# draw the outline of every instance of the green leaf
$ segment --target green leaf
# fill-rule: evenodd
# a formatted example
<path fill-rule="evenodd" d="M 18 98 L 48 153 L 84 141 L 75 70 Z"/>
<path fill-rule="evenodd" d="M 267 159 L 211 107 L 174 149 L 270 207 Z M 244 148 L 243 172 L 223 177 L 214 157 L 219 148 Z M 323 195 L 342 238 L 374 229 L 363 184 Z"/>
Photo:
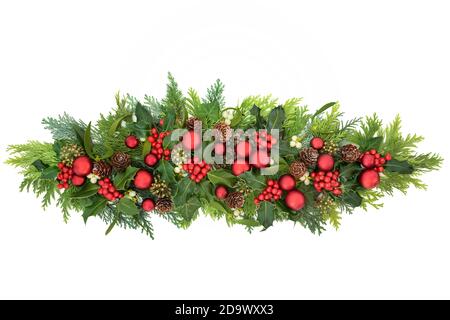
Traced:
<path fill-rule="evenodd" d="M 87 221 L 89 217 L 94 216 L 103 211 L 106 207 L 107 203 L 107 199 L 103 198 L 104 197 L 99 197 L 93 204 L 85 208 L 85 209 L 82 216 L 85 223 L 87 223 Z"/>
<path fill-rule="evenodd" d="M 269 130 L 274 129 L 281 129 L 285 120 L 285 112 L 282 106 L 279 106 L 271 110 L 268 117 L 268 128 Z"/>
<path fill-rule="evenodd" d="M 72 199 L 79 199 L 88 198 L 97 194 L 97 192 L 99 188 L 99 186 L 95 184 L 87 183 L 89 184 L 86 184 L 79 190 L 73 194 L 71 196 Z"/>
<path fill-rule="evenodd" d="M 414 171 L 414 167 L 407 161 L 400 161 L 393 159 L 391 160 L 386 162 L 385 166 L 384 167 L 386 171 L 391 172 L 396 172 L 402 174 L 412 174 Z"/>
<path fill-rule="evenodd" d="M 221 115 L 220 111 L 220 107 L 218 103 L 202 103 L 196 110 L 196 114 L 194 115 L 202 121 L 202 122 L 207 124 L 214 123 L 220 120 Z"/>
<path fill-rule="evenodd" d="M 258 221 L 250 219 L 239 219 L 241 220 L 236 220 L 235 223 L 251 227 L 257 227 L 262 225 L 258 222 Z"/>
<path fill-rule="evenodd" d="M 383 141 L 383 137 L 379 136 L 375 137 L 373 137 L 367 140 L 367 141 L 363 147 L 364 150 L 373 149 L 379 149 Z"/>
<path fill-rule="evenodd" d="M 329 103 L 328 103 L 323 106 L 315 112 L 311 119 L 312 120 L 316 117 L 324 112 L 328 109 L 334 106 L 337 102 L 331 102 Z"/>
<path fill-rule="evenodd" d="M 238 178 L 229 172 L 223 169 L 217 169 L 219 170 L 215 170 L 208 172 L 207 176 L 210 182 L 214 184 L 215 185 L 224 185 L 230 187 L 231 187 L 236 183 L 237 179 Z"/>
<path fill-rule="evenodd" d="M 117 173 L 114 178 L 114 182 L 115 186 L 118 190 L 125 190 L 127 186 L 127 185 L 134 177 L 139 168 L 129 166 L 125 171 Z"/>
<path fill-rule="evenodd" d="M 114 121 L 109 129 L 108 134 L 109 136 L 113 136 L 119 126 L 123 120 L 132 115 L 131 113 L 128 113 L 118 118 Z"/>
<path fill-rule="evenodd" d="M 144 156 L 144 157 L 148 154 L 149 154 L 152 148 L 152 147 L 151 143 L 147 140 L 146 140 L 143 145 L 142 152 L 142 156 Z"/>
<path fill-rule="evenodd" d="M 340 177 L 345 179 L 348 180 L 357 175 L 362 170 L 361 166 L 355 163 L 350 163 L 352 164 L 347 164 L 341 167 L 340 170 Z"/>
<path fill-rule="evenodd" d="M 272 226 L 274 219 L 274 208 L 273 204 L 267 201 L 262 201 L 258 210 L 258 215 L 257 219 L 259 223 L 263 226 L 265 230 L 271 226 Z"/>
<path fill-rule="evenodd" d="M 252 189 L 258 191 L 262 191 L 266 186 L 266 178 L 263 176 L 259 175 L 255 175 L 250 171 L 249 171 L 240 175 L 241 179 L 242 177 Z"/>
<path fill-rule="evenodd" d="M 112 146 L 106 145 L 104 147 L 105 149 L 101 156 L 98 158 L 103 159 L 107 159 L 111 157 L 113 155 L 114 151 L 111 147 Z"/>
<path fill-rule="evenodd" d="M 361 206 L 362 202 L 362 198 L 357 192 L 353 191 L 347 191 L 346 193 L 345 191 L 341 198 L 343 201 L 353 207 L 357 207 Z"/>
<path fill-rule="evenodd" d="M 48 165 L 44 163 L 40 160 L 35 160 L 32 164 L 38 171 L 43 172 L 48 166 Z"/>
<path fill-rule="evenodd" d="M 161 160 L 158 165 L 156 169 L 156 171 L 160 174 L 162 179 L 170 184 L 176 182 L 174 172 L 174 168 L 170 163 L 169 161 Z"/>
<path fill-rule="evenodd" d="M 49 167 L 45 169 L 44 169 L 41 174 L 41 179 L 43 179 L 54 180 L 57 176 L 59 172 L 59 168 L 55 167 Z"/>
<path fill-rule="evenodd" d="M 84 134 L 84 140 L 83 138 L 84 144 L 84 148 L 89 157 L 93 159 L 96 158 L 93 151 L 93 146 L 91 134 L 91 122 L 90 122 L 87 127 Z"/>
<path fill-rule="evenodd" d="M 151 114 L 149 110 L 142 105 L 142 104 L 138 102 L 136 105 L 136 109 L 135 111 L 138 124 L 141 124 L 147 127 L 150 127 L 153 123 L 153 119 Z"/>
<path fill-rule="evenodd" d="M 186 202 L 189 195 L 193 193 L 194 189 L 194 183 L 188 178 L 184 178 L 176 185 L 176 189 L 174 197 L 175 206 L 177 207 Z"/>
<path fill-rule="evenodd" d="M 80 126 L 76 124 L 73 124 L 72 126 L 77 138 L 78 142 L 84 147 L 84 142 L 85 130 Z"/>
<path fill-rule="evenodd" d="M 250 114 L 254 116 L 256 119 L 255 128 L 258 129 L 264 128 L 266 124 L 266 122 L 262 116 L 261 115 L 261 110 L 257 105 L 253 105 L 253 106 L 250 110 Z"/>
<path fill-rule="evenodd" d="M 201 204 L 197 197 L 192 197 L 186 202 L 177 208 L 176 211 L 180 214 L 188 221 L 192 220 L 195 215 L 197 211 L 201 206 Z"/>
<path fill-rule="evenodd" d="M 169 113 L 165 115 L 164 119 L 164 123 L 162 127 L 163 131 L 167 131 L 172 129 L 175 123 L 176 115 L 175 113 Z"/>
<path fill-rule="evenodd" d="M 139 210 L 136 205 L 131 199 L 127 198 L 123 197 L 125 198 L 121 198 L 117 206 L 117 209 L 122 213 L 129 216 L 134 216 L 139 214 Z"/>

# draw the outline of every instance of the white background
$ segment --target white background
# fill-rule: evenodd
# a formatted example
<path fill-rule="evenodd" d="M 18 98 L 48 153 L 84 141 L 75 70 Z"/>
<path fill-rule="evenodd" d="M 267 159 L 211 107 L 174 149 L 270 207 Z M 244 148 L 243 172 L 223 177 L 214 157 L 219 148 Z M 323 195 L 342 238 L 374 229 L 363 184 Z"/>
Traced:
<path fill-rule="evenodd" d="M 397 112 L 403 116 L 405 132 L 418 133 L 427 137 L 419 151 L 438 151 L 449 160 L 448 124 L 450 57 L 448 1 L 311 1 L 305 4 L 298 1 L 126 1 L 2 1 L 0 5 L 0 47 L 1 163 L 6 159 L 5 146 L 33 139 L 50 140 L 50 135 L 40 125 L 41 118 L 66 111 L 89 122 L 114 106 L 114 93 L 119 90 L 141 97 L 146 93 L 160 97 L 164 94 L 166 73 L 171 70 L 183 90 L 191 86 L 202 91 L 218 77 L 225 83 L 228 104 L 234 105 L 246 95 L 271 93 L 282 99 L 300 95 L 313 110 L 329 101 L 339 100 L 348 116 L 363 116 L 376 111 L 384 120 L 391 120 Z M 153 241 L 137 232 L 117 229 L 105 238 L 106 225 L 93 218 L 86 227 L 76 213 L 68 225 L 64 224 L 59 210 L 53 207 L 44 213 L 34 195 L 18 192 L 20 177 L 14 169 L 1 164 L 0 255 L 0 298 L 289 298 L 450 298 L 450 213 L 448 201 L 449 168 L 446 161 L 442 170 L 423 177 L 429 185 L 428 191 L 411 190 L 408 194 L 386 199 L 383 210 L 358 211 L 344 218 L 340 232 L 331 230 L 319 237 L 289 223 L 277 224 L 267 232 L 249 235 L 240 227 L 229 229 L 224 222 L 201 218 L 187 231 L 179 230 L 162 220 L 154 219 L 157 240 Z"/>

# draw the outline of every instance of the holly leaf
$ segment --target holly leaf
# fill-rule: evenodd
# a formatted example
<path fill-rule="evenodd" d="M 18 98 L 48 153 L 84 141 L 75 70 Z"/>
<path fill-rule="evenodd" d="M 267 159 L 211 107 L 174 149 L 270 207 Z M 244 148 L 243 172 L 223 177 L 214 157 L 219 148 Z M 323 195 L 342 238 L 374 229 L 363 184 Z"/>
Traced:
<path fill-rule="evenodd" d="M 266 180 L 264 176 L 259 175 L 255 175 L 250 171 L 249 171 L 240 175 L 241 179 L 242 177 L 252 189 L 258 191 L 262 191 L 266 186 Z"/>
<path fill-rule="evenodd" d="M 373 137 L 367 140 L 362 148 L 363 150 L 372 149 L 379 149 L 383 141 L 383 137 L 379 136 L 375 137 Z"/>
<path fill-rule="evenodd" d="M 121 198 L 117 206 L 117 209 L 122 213 L 129 216 L 134 216 L 138 214 L 139 214 L 139 210 L 136 206 L 136 205 L 131 199 L 127 198 L 123 197 L 125 198 Z"/>
<path fill-rule="evenodd" d="M 119 126 L 123 120 L 124 120 L 132 115 L 131 113 L 127 113 L 120 117 L 115 120 L 110 127 L 108 131 L 108 135 L 111 136 L 113 136 Z"/>
<path fill-rule="evenodd" d="M 217 169 L 219 170 L 215 170 L 208 172 L 207 176 L 210 182 L 214 184 L 215 185 L 224 185 L 230 187 L 231 187 L 236 183 L 237 179 L 238 178 L 229 172 L 223 169 Z"/>
<path fill-rule="evenodd" d="M 93 150 L 93 144 L 91 134 L 91 123 L 90 121 L 84 133 L 84 140 L 83 138 L 84 144 L 84 148 L 86 152 L 90 158 L 94 159 L 95 157 Z"/>
<path fill-rule="evenodd" d="M 44 163 L 40 160 L 35 160 L 32 164 L 39 172 L 43 172 L 48 166 L 48 165 Z"/>
<path fill-rule="evenodd" d="M 136 104 L 135 115 L 136 113 L 137 122 L 138 124 L 148 128 L 153 124 L 153 118 L 149 110 L 145 107 L 139 102 Z"/>
<path fill-rule="evenodd" d="M 86 224 L 89 217 L 94 216 L 103 211 L 106 207 L 107 203 L 107 199 L 106 199 L 102 197 L 98 197 L 93 203 L 93 204 L 85 208 L 85 209 L 82 216 L 85 224 Z"/>
<path fill-rule="evenodd" d="M 407 161 L 400 161 L 393 159 L 388 161 L 387 161 L 384 167 L 387 172 L 396 172 L 402 174 L 412 174 L 414 171 L 414 167 Z"/>
<path fill-rule="evenodd" d="M 328 103 L 323 106 L 315 112 L 311 119 L 311 120 L 313 119 L 327 110 L 335 105 L 338 102 L 332 102 Z"/>
<path fill-rule="evenodd" d="M 99 187 L 98 185 L 90 183 L 86 184 L 79 190 L 73 194 L 71 196 L 72 199 L 79 199 L 88 198 L 97 194 Z"/>
<path fill-rule="evenodd" d="M 254 116 L 256 119 L 255 128 L 258 129 L 264 128 L 266 126 L 266 122 L 264 118 L 261 115 L 261 110 L 257 105 L 253 105 L 253 106 L 250 110 L 250 114 Z"/>
<path fill-rule="evenodd" d="M 121 190 L 125 190 L 127 185 L 134 177 L 139 168 L 128 166 L 125 171 L 117 173 L 114 178 L 114 182 L 116 189 Z"/>
<path fill-rule="evenodd" d="M 217 122 L 220 118 L 221 114 L 220 113 L 220 105 L 217 103 L 211 102 L 213 103 L 204 103 L 200 104 L 198 108 L 197 107 L 195 116 L 200 119 L 203 123 L 213 123 Z"/>
<path fill-rule="evenodd" d="M 176 207 L 186 202 L 189 195 L 193 193 L 194 189 L 193 181 L 188 178 L 183 178 L 177 185 L 175 191 L 174 199 Z"/>
<path fill-rule="evenodd" d="M 159 164 L 156 169 L 156 170 L 161 176 L 162 180 L 163 180 L 169 183 L 174 183 L 176 182 L 174 172 L 174 167 L 168 162 L 170 161 L 161 160 L 159 163 Z"/>
<path fill-rule="evenodd" d="M 353 207 L 357 207 L 361 206 L 362 202 L 362 197 L 355 191 L 347 191 L 341 197 L 343 201 Z"/>
<path fill-rule="evenodd" d="M 258 215 L 257 219 L 260 224 L 264 227 L 263 231 L 273 225 L 274 217 L 274 205 L 271 203 L 267 201 L 262 201 L 258 210 Z"/>
<path fill-rule="evenodd" d="M 344 180 L 348 180 L 358 174 L 362 169 L 360 165 L 353 163 L 349 164 L 347 164 L 341 167 L 340 172 L 340 177 L 346 179 Z"/>
<path fill-rule="evenodd" d="M 197 211 L 201 206 L 201 204 L 197 197 L 191 197 L 189 200 L 177 208 L 176 211 L 183 216 L 185 220 L 190 221 L 192 220 L 195 215 Z"/>
<path fill-rule="evenodd" d="M 59 168 L 55 167 L 48 167 L 43 170 L 41 174 L 41 179 L 43 179 L 54 180 L 57 176 L 59 172 Z"/>
<path fill-rule="evenodd" d="M 151 143 L 147 140 L 146 140 L 143 145 L 142 152 L 142 156 L 144 157 L 148 154 L 149 154 L 152 148 L 152 147 Z"/>
<path fill-rule="evenodd" d="M 282 106 L 279 106 L 271 110 L 268 117 L 268 128 L 269 130 L 276 129 L 281 129 L 285 120 L 285 112 Z"/>

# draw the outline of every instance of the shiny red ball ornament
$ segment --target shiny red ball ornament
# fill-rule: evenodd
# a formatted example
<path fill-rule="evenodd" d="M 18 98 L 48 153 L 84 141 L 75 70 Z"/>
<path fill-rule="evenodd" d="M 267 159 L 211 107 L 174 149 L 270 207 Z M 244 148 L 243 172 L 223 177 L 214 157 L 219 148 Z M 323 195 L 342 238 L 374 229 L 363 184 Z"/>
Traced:
<path fill-rule="evenodd" d="M 260 150 L 253 152 L 250 156 L 250 162 L 254 167 L 258 168 L 262 168 L 267 167 L 270 163 L 270 158 L 266 150 Z"/>
<path fill-rule="evenodd" d="M 289 191 L 295 188 L 296 184 L 295 178 L 291 175 L 290 174 L 287 174 L 283 175 L 279 178 L 278 183 L 281 189 L 287 191 Z"/>
<path fill-rule="evenodd" d="M 147 189 L 151 186 L 153 181 L 153 177 L 152 174 L 147 171 L 143 169 L 140 169 L 136 174 L 134 178 L 134 184 L 136 188 L 141 189 Z"/>
<path fill-rule="evenodd" d="M 183 135 L 183 139 L 182 141 L 183 147 L 187 150 L 194 150 L 198 148 L 201 144 L 201 139 L 200 135 L 193 131 L 188 131 Z"/>
<path fill-rule="evenodd" d="M 363 167 L 367 168 L 365 169 L 370 169 L 374 167 L 375 165 L 375 156 L 371 154 L 364 154 L 361 158 L 361 160 L 360 160 Z"/>
<path fill-rule="evenodd" d="M 221 185 L 219 186 L 217 186 L 215 190 L 215 194 L 218 199 L 222 200 L 226 198 L 228 194 L 228 191 L 226 187 Z"/>
<path fill-rule="evenodd" d="M 144 200 L 143 201 L 141 206 L 143 210 L 148 212 L 154 210 L 155 206 L 155 202 L 152 199 L 148 198 Z"/>
<path fill-rule="evenodd" d="M 80 176 L 86 176 L 91 173 L 92 169 L 92 163 L 88 156 L 81 156 L 76 158 L 73 162 L 72 169 L 74 174 Z"/>
<path fill-rule="evenodd" d="M 324 140 L 318 137 L 314 137 L 310 142 L 310 146 L 315 149 L 318 150 L 322 149 L 324 145 Z"/>
<path fill-rule="evenodd" d="M 139 141 L 136 136 L 132 135 L 129 136 L 125 138 L 125 144 L 128 148 L 133 149 L 137 148 L 138 144 L 139 146 Z"/>
<path fill-rule="evenodd" d="M 244 173 L 245 172 L 250 170 L 251 168 L 249 164 L 245 162 L 243 163 L 238 162 L 233 164 L 232 163 L 231 170 L 233 174 L 233 175 L 238 176 Z"/>
<path fill-rule="evenodd" d="M 304 207 L 305 203 L 305 198 L 304 194 L 300 191 L 296 189 L 293 189 L 287 193 L 285 200 L 285 205 L 292 210 L 296 211 L 300 210 Z"/>
<path fill-rule="evenodd" d="M 366 189 L 372 189 L 378 186 L 380 182 L 380 177 L 378 172 L 372 169 L 369 169 L 365 170 L 359 175 L 358 180 L 361 186 Z"/>
<path fill-rule="evenodd" d="M 158 157 L 153 154 L 149 153 L 150 154 L 147 154 L 144 160 L 145 164 L 151 167 L 155 165 L 158 161 Z"/>
<path fill-rule="evenodd" d="M 334 165 L 334 158 L 329 154 L 322 154 L 318 157 L 317 161 L 317 165 L 320 170 L 325 171 L 330 171 L 333 169 Z"/>
<path fill-rule="evenodd" d="M 249 142 L 247 141 L 242 141 L 238 143 L 236 147 L 236 153 L 239 158 L 245 158 L 249 156 L 251 151 L 251 146 Z"/>
<path fill-rule="evenodd" d="M 86 178 L 81 176 L 75 175 L 71 178 L 72 185 L 73 184 L 75 186 L 80 186 L 84 184 L 86 179 L 84 179 Z"/>

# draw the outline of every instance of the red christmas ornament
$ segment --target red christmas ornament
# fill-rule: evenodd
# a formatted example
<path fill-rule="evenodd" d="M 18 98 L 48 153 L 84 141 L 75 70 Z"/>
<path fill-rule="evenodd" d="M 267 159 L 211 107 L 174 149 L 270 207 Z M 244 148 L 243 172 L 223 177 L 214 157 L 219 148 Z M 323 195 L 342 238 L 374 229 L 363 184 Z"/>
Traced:
<path fill-rule="evenodd" d="M 73 177 L 72 175 L 71 181 L 74 186 L 80 186 L 84 184 L 86 179 L 84 179 L 86 178 L 81 176 L 75 175 Z"/>
<path fill-rule="evenodd" d="M 140 169 L 136 174 L 134 178 L 134 184 L 136 188 L 141 189 L 147 189 L 151 186 L 153 181 L 153 177 L 152 174 L 147 171 L 143 169 Z"/>
<path fill-rule="evenodd" d="M 317 165 L 320 170 L 325 171 L 330 171 L 333 169 L 334 165 L 334 161 L 333 157 L 329 154 L 322 154 L 318 157 L 317 161 Z"/>
<path fill-rule="evenodd" d="M 76 158 L 73 162 L 73 164 L 72 169 L 75 175 L 82 176 L 86 176 L 91 173 L 92 169 L 92 163 L 88 156 L 81 156 Z"/>
<path fill-rule="evenodd" d="M 291 175 L 289 174 L 285 174 L 280 177 L 278 181 L 279 185 L 282 190 L 289 191 L 295 188 L 296 184 L 295 178 Z"/>
<path fill-rule="evenodd" d="M 242 141 L 237 144 L 236 149 L 237 156 L 240 158 L 245 158 L 249 156 L 251 151 L 251 146 L 249 142 L 247 141 Z"/>
<path fill-rule="evenodd" d="M 310 142 L 311 147 L 317 150 L 319 150 L 323 148 L 324 144 L 324 140 L 318 137 L 314 137 Z"/>
<path fill-rule="evenodd" d="M 225 154 L 225 145 L 221 143 L 219 143 L 215 145 L 214 148 L 215 155 L 221 155 Z"/>
<path fill-rule="evenodd" d="M 286 205 L 292 210 L 296 211 L 300 210 L 304 207 L 305 203 L 305 198 L 304 194 L 300 191 L 296 189 L 293 189 L 287 193 L 285 200 Z"/>
<path fill-rule="evenodd" d="M 262 168 L 267 167 L 270 163 L 270 158 L 266 150 L 262 149 L 264 150 L 260 150 L 253 152 L 250 156 L 250 162 L 254 167 L 258 168 Z"/>
<path fill-rule="evenodd" d="M 217 186 L 215 190 L 215 194 L 218 199 L 222 200 L 226 198 L 228 194 L 228 191 L 226 187 L 219 185 L 221 186 Z"/>
<path fill-rule="evenodd" d="M 370 154 L 364 154 L 361 158 L 361 162 L 362 166 L 366 168 L 366 169 L 370 169 L 374 167 L 375 165 L 375 157 L 374 155 L 369 153 Z"/>
<path fill-rule="evenodd" d="M 380 182 L 380 177 L 378 172 L 372 169 L 367 169 L 362 172 L 359 176 L 358 180 L 361 186 L 366 189 L 372 189 L 378 186 Z"/>
<path fill-rule="evenodd" d="M 139 145 L 139 141 L 136 136 L 132 135 L 129 135 L 125 140 L 125 144 L 128 148 L 133 149 L 134 149 Z"/>
<path fill-rule="evenodd" d="M 231 168 L 232 172 L 235 176 L 238 176 L 245 172 L 250 170 L 250 168 L 251 168 L 249 164 L 245 162 L 244 163 L 238 162 L 233 164 L 232 164 Z"/>
<path fill-rule="evenodd" d="M 201 139 L 200 135 L 193 131 L 187 131 L 183 136 L 183 138 L 182 143 L 184 148 L 188 150 L 193 150 L 197 149 L 200 145 L 201 143 Z"/>
<path fill-rule="evenodd" d="M 141 206 L 143 210 L 148 212 L 153 210 L 155 207 L 155 203 L 152 199 L 148 198 L 146 199 L 144 199 Z"/>
<path fill-rule="evenodd" d="M 147 165 L 151 167 L 155 165 L 158 161 L 158 157 L 153 154 L 149 153 L 151 154 L 147 154 L 144 160 L 144 161 Z"/>

